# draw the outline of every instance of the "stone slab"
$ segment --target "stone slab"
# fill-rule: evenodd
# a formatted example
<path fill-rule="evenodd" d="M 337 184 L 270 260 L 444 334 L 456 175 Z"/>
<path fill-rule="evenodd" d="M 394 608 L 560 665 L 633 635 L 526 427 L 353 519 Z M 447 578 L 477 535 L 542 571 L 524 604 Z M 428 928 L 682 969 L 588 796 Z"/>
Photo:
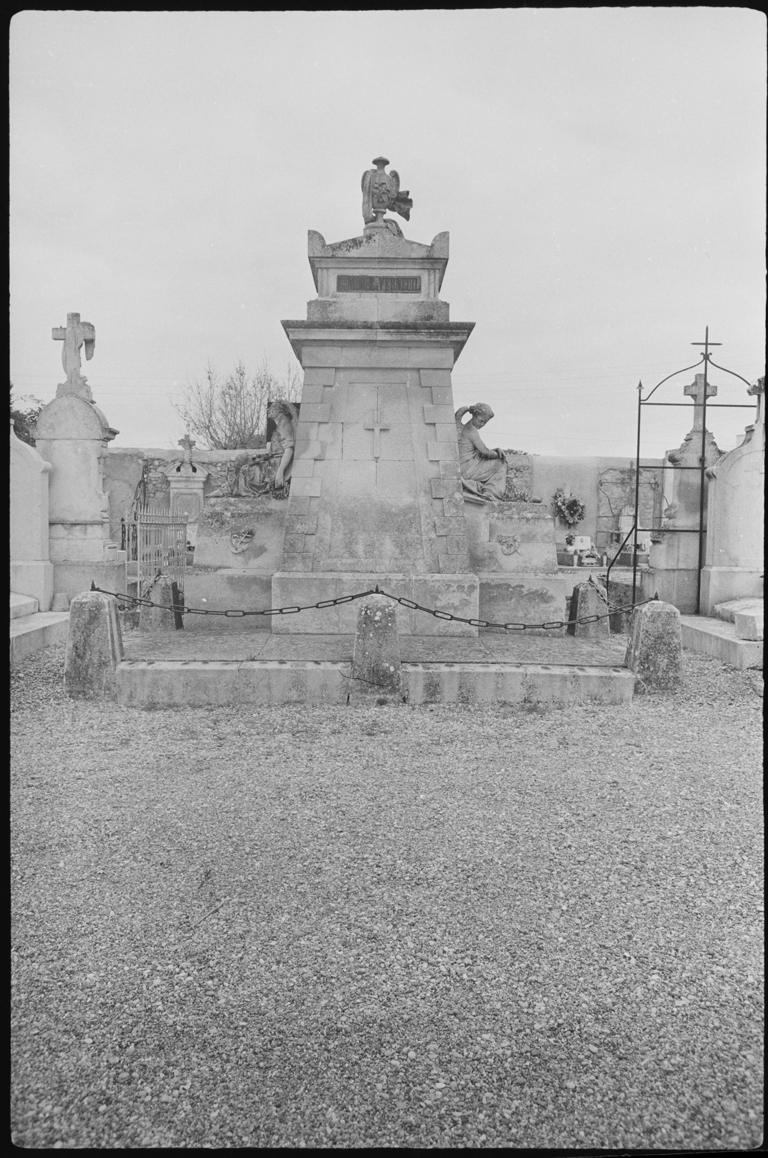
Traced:
<path fill-rule="evenodd" d="M 736 613 L 747 612 L 755 612 L 763 610 L 763 601 L 762 597 L 755 597 L 751 596 L 732 600 L 717 604 L 714 608 L 714 617 L 732 623 L 734 622 Z"/>
<path fill-rule="evenodd" d="M 10 592 L 10 620 L 35 614 L 38 612 L 38 604 L 37 600 L 28 596 Z"/>
<path fill-rule="evenodd" d="M 11 589 L 35 600 L 38 604 L 38 610 L 43 611 L 53 610 L 52 605 L 54 590 L 54 565 L 48 561 L 19 561 L 11 559 L 10 572 Z"/>
<path fill-rule="evenodd" d="M 276 661 L 237 662 L 229 661 L 162 661 L 155 663 L 140 661 L 122 661 L 116 672 L 118 702 L 125 707 L 200 707 L 213 704 L 282 703 L 347 704 L 350 693 L 350 665 L 324 662 Z M 482 702 L 526 703 L 628 702 L 634 693 L 634 675 L 621 667 L 602 668 L 488 664 L 402 664 L 403 696 L 408 703 L 448 702 L 470 704 Z"/>
<path fill-rule="evenodd" d="M 736 637 L 743 640 L 762 641 L 764 637 L 764 613 L 762 608 L 758 610 L 737 612 L 734 617 L 734 625 Z"/>
<path fill-rule="evenodd" d="M 474 503 L 465 501 L 464 510 L 472 569 L 479 574 L 498 572 L 505 573 L 549 572 L 556 575 L 558 568 L 554 521 L 547 508 L 541 504 L 520 503 Z"/>
<path fill-rule="evenodd" d="M 283 534 L 287 511 L 287 503 L 269 497 L 212 498 L 208 500 L 198 521 L 195 555 L 195 566 L 245 570 L 270 575 L 279 568 L 283 542 Z"/>
<path fill-rule="evenodd" d="M 69 612 L 40 612 L 10 621 L 10 666 L 12 670 L 26 657 L 54 644 L 67 642 L 69 619 Z"/>
<path fill-rule="evenodd" d="M 742 670 L 755 667 L 763 668 L 763 642 L 746 640 L 737 638 L 734 624 L 714 617 L 692 616 L 682 615 L 681 620 L 682 641 L 684 648 L 699 654 L 713 656 L 729 666 Z"/>

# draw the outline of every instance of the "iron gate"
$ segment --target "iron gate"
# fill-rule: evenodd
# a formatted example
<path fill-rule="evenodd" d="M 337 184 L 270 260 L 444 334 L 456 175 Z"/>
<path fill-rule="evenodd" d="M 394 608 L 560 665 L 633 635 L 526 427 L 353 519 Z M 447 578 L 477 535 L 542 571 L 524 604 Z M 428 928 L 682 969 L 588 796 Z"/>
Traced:
<path fill-rule="evenodd" d="M 137 562 L 137 594 L 143 599 L 149 591 L 159 574 L 167 576 L 176 587 L 179 602 L 183 603 L 187 554 L 187 520 L 185 516 L 146 508 L 138 508 L 132 516 L 130 524 L 128 542 L 135 545 L 135 558 Z"/>

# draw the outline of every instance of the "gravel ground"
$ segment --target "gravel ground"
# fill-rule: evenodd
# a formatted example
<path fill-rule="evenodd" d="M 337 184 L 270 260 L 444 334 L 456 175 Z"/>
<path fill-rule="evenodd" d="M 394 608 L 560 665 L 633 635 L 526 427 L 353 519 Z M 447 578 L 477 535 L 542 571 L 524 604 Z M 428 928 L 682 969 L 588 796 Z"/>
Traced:
<path fill-rule="evenodd" d="M 637 696 L 631 704 L 551 709 L 430 707 L 270 708 L 146 712 L 67 700 L 62 691 L 63 647 L 29 658 L 12 679 L 13 1141 L 21 1147 L 98 1147 L 381 1146 L 752 1149 L 762 1143 L 762 909 L 761 673 L 732 671 L 713 659 L 686 654 L 686 687 L 674 695 Z"/>

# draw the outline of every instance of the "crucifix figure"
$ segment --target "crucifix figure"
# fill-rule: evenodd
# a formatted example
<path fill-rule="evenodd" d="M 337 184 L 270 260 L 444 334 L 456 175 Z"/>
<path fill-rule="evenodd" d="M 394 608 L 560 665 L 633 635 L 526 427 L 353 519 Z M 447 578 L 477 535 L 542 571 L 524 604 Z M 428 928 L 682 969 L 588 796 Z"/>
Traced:
<path fill-rule="evenodd" d="M 79 387 L 85 384 L 87 380 L 81 373 L 80 350 L 84 345 L 86 360 L 91 360 L 95 346 L 95 328 L 90 322 L 81 322 L 79 313 L 68 313 L 66 327 L 53 327 L 52 338 L 63 342 L 62 363 L 67 376 L 66 385 L 73 387 Z"/>
<path fill-rule="evenodd" d="M 684 387 L 684 394 L 694 398 L 694 420 L 693 431 L 701 431 L 703 427 L 703 416 L 704 382 L 705 378 L 704 374 L 696 374 L 694 382 Z M 706 396 L 707 398 L 717 395 L 718 387 L 711 383 L 707 382 L 706 389 Z"/>
<path fill-rule="evenodd" d="M 380 432 L 383 430 L 389 430 L 390 428 L 382 425 L 380 419 L 378 399 L 374 416 L 373 424 L 366 424 L 364 429 L 373 431 L 374 436 L 373 445 L 373 455 L 375 461 L 380 457 Z"/>

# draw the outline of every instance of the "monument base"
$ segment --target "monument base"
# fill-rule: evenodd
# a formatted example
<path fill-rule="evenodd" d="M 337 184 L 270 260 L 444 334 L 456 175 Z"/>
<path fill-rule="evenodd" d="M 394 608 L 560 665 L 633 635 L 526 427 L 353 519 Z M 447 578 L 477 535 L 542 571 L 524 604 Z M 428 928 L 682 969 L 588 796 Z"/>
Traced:
<path fill-rule="evenodd" d="M 529 573 L 517 574 L 480 573 L 479 578 L 480 583 L 479 600 L 479 617 L 495 623 L 522 623 L 534 625 L 567 619 L 567 604 L 566 581 L 558 575 Z M 533 627 L 529 633 L 547 635 L 562 633 L 563 628 L 536 631 Z"/>
<path fill-rule="evenodd" d="M 658 599 L 671 604 L 676 607 L 681 614 L 691 615 L 696 613 L 698 574 L 697 568 L 691 569 L 665 570 L 651 567 L 647 573 L 648 577 L 648 585 L 652 595 L 657 595 Z"/>
<path fill-rule="evenodd" d="M 272 576 L 257 573 L 248 568 L 200 568 L 196 565 L 187 569 L 185 577 L 184 601 L 187 606 L 207 610 L 223 611 L 228 610 L 262 610 L 272 606 Z M 263 617 L 263 626 L 270 631 L 271 617 Z"/>
<path fill-rule="evenodd" d="M 410 600 L 428 608 L 468 618 L 477 618 L 479 605 L 479 579 L 474 574 L 419 574 L 352 572 L 278 572 L 273 576 L 271 606 L 278 607 L 297 605 L 302 607 L 320 602 L 379 588 L 390 594 Z M 357 600 L 349 603 L 271 618 L 272 632 L 278 634 L 355 634 L 357 619 Z M 397 627 L 399 635 L 477 636 L 478 627 L 435 617 L 397 604 Z"/>
<path fill-rule="evenodd" d="M 90 562 L 73 561 L 71 562 L 55 562 L 54 567 L 54 592 L 58 594 L 63 593 L 71 598 L 89 591 L 93 581 L 100 589 L 121 594 L 128 594 L 127 562 Z M 119 552 L 124 556 L 126 552 Z"/>
<path fill-rule="evenodd" d="M 10 591 L 23 595 L 29 596 L 37 601 L 39 612 L 46 612 L 50 610 L 54 592 L 54 565 L 47 561 L 28 561 L 12 562 L 10 568 Z"/>
<path fill-rule="evenodd" d="M 752 568 L 734 567 L 704 566 L 701 579 L 701 615 L 714 616 L 716 605 L 733 599 L 749 597 L 763 598 L 763 571 Z"/>

